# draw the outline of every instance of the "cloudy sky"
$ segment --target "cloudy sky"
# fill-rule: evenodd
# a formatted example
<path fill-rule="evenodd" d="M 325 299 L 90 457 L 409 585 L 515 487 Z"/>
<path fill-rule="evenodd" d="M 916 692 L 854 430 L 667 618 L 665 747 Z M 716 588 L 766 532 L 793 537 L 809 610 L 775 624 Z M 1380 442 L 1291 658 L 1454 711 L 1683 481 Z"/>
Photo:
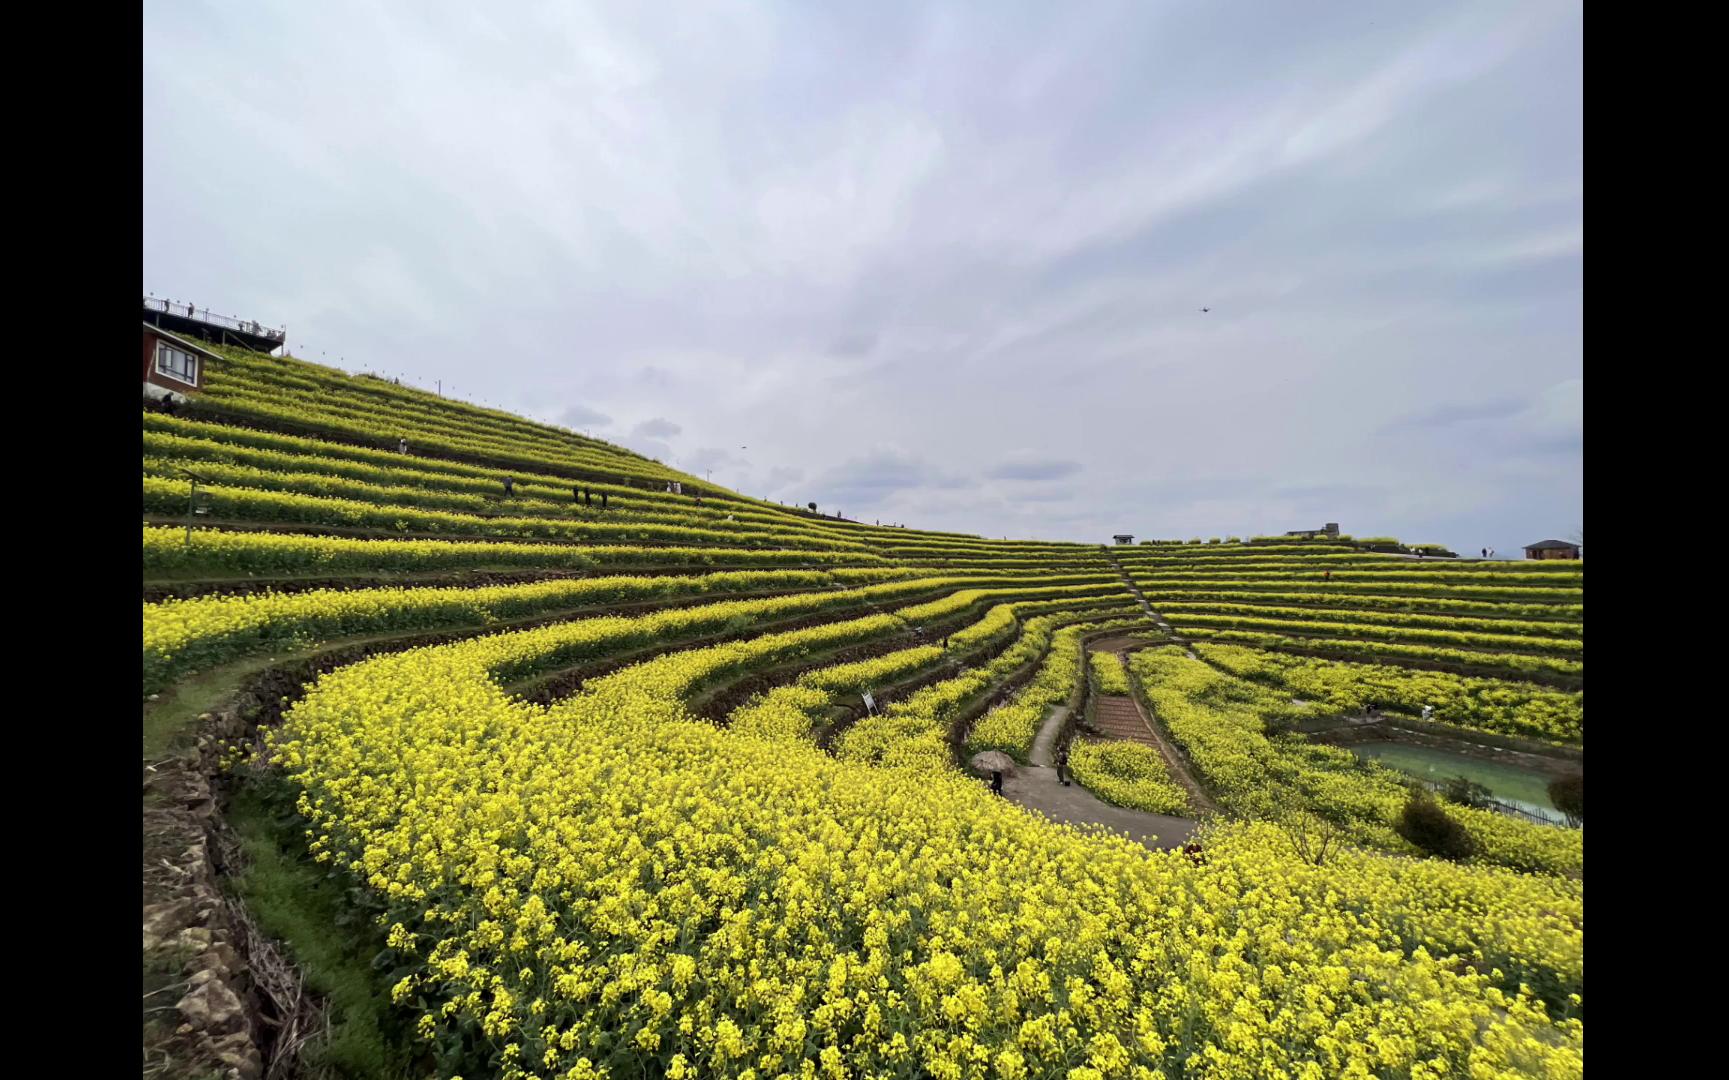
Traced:
<path fill-rule="evenodd" d="M 1546 2 L 1269 4 L 1215 0 L 1077 4 L 762 2 L 460 4 L 422 1 L 232 4 L 145 0 L 143 51 L 143 290 L 287 328 L 292 352 L 356 371 L 377 371 L 609 438 L 749 494 L 923 527 L 1046 539 L 1249 535 L 1340 522 L 1346 531 L 1505 551 L 1582 526 L 1582 4 Z"/>

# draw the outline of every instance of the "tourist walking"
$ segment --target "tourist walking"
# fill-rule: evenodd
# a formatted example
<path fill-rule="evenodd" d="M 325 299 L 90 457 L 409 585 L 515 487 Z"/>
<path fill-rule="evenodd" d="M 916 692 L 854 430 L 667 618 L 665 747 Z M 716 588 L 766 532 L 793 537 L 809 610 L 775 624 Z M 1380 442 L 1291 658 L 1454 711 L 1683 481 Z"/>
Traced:
<path fill-rule="evenodd" d="M 582 500 L 582 493 L 580 487 L 573 485 L 572 492 L 573 504 L 580 503 Z"/>
<path fill-rule="evenodd" d="M 1063 786 L 1070 786 L 1071 782 L 1068 770 L 1069 748 L 1065 745 L 1058 753 L 1056 760 L 1057 777 Z"/>
<path fill-rule="evenodd" d="M 1434 711 L 1432 705 L 1425 705 L 1422 709 L 1421 718 L 1426 721 L 1430 719 Z"/>
<path fill-rule="evenodd" d="M 604 512 L 607 509 L 608 501 L 608 493 L 603 491 L 601 494 L 601 507 Z"/>
<path fill-rule="evenodd" d="M 1003 791 L 1003 772 L 1000 770 L 993 770 L 992 775 L 991 788 L 992 792 L 998 795 L 1002 795 Z"/>
<path fill-rule="evenodd" d="M 514 483 L 513 478 L 508 476 L 503 479 L 503 487 L 505 496 L 510 498 L 513 494 L 514 488 Z"/>
<path fill-rule="evenodd" d="M 399 438 L 399 452 L 405 455 L 408 453 L 408 443 L 405 437 Z"/>

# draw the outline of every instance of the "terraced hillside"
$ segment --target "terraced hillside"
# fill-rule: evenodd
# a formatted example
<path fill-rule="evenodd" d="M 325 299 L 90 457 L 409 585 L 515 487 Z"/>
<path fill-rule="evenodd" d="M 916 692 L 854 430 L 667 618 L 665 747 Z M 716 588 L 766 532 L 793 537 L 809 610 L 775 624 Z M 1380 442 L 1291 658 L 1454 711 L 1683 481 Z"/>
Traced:
<path fill-rule="evenodd" d="M 257 1058 L 363 1076 L 1397 1076 L 1582 1075 L 1582 833 L 1449 804 L 1477 852 L 1456 862 L 1426 857 L 1396 829 L 1405 794 L 1397 774 L 1298 731 L 1306 721 L 1435 706 L 1427 725 L 1582 750 L 1582 574 L 1576 566 L 1517 567 L 1367 554 L 1345 544 L 1141 545 L 1018 542 L 852 523 L 737 495 L 593 438 L 297 361 L 233 352 L 188 410 L 143 415 L 147 1059 L 245 1057 L 239 1038 L 198 1021 L 234 996 Z M 1076 778 L 1121 807 L 1205 814 L 1197 852 L 1066 825 L 987 789 L 966 758 L 993 749 L 1028 763 L 1037 738 L 1072 740 L 1071 708 L 1101 692 L 1139 702 L 1178 757 L 1088 734 L 1073 744 Z M 1345 838 L 1318 860 L 1299 829 L 1312 816 Z M 242 904 L 218 905 L 192 884 L 208 868 Z M 1130 635 L 1126 664 L 1088 644 Z M 1193 800 L 1165 772 L 1174 763 L 1207 797 Z M 189 820 L 199 854 L 177 862 Z"/>

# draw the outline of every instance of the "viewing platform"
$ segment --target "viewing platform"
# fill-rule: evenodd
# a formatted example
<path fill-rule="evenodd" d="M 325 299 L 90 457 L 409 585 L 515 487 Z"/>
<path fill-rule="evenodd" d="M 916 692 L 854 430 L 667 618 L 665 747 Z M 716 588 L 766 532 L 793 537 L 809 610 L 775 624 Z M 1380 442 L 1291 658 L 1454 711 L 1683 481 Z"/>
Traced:
<path fill-rule="evenodd" d="M 270 328 L 256 322 L 215 314 L 206 309 L 197 309 L 192 305 L 149 296 L 143 299 L 143 321 L 168 332 L 219 344 L 234 344 L 269 354 L 285 344 L 285 328 Z"/>

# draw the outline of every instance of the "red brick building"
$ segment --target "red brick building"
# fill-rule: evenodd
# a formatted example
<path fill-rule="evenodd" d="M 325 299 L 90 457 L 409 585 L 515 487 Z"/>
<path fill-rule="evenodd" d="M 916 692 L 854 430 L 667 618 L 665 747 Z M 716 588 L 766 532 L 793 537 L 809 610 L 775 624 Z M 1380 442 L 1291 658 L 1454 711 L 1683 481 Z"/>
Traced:
<path fill-rule="evenodd" d="M 220 356 L 193 343 L 145 322 L 143 326 L 143 395 L 145 399 L 159 401 L 172 392 L 178 399 L 198 393 L 204 384 L 207 363 L 220 362 Z"/>

